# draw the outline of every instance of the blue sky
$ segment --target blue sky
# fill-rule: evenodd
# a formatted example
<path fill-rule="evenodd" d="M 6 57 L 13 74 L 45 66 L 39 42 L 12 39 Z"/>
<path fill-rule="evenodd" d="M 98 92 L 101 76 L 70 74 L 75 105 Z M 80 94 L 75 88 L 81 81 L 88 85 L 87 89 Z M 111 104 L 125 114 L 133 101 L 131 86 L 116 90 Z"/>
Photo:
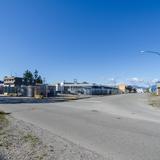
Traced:
<path fill-rule="evenodd" d="M 119 82 L 130 80 L 140 81 L 145 80 L 160 79 L 160 57 L 152 54 L 141 55 L 139 50 L 149 50 L 160 51 L 160 2 L 152 0 L 96 0 L 10 0 L 0 0 L 0 80 L 6 75 L 14 75 L 21 76 L 24 70 L 29 69 L 31 70 L 38 69 L 42 75 L 46 78 L 49 83 L 65 80 L 71 81 L 75 78 L 81 81 L 85 81 L 101 83 L 106 83 L 114 78 Z"/>

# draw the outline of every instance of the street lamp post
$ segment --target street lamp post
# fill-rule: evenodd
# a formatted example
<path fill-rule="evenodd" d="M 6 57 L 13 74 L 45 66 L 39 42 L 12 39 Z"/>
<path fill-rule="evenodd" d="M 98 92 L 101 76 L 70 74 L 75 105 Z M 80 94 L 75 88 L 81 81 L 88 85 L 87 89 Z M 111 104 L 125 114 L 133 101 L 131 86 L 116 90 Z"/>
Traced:
<path fill-rule="evenodd" d="M 154 51 L 140 51 L 141 54 L 155 54 L 159 56 L 160 56 L 160 52 Z"/>
<path fill-rule="evenodd" d="M 160 52 L 154 51 L 140 51 L 142 55 L 143 54 L 155 54 L 159 56 L 160 56 Z M 150 89 L 150 85 L 149 83 L 149 87 Z M 159 91 L 158 93 L 159 96 Z M 157 89 L 159 90 L 159 88 Z"/>

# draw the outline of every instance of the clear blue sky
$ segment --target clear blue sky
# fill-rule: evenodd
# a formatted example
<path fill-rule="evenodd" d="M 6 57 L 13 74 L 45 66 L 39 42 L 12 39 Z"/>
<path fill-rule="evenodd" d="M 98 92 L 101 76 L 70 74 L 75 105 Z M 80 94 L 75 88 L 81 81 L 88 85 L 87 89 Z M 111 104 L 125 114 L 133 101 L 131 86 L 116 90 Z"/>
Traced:
<path fill-rule="evenodd" d="M 160 57 L 153 55 L 140 55 L 139 50 L 153 50 L 160 51 L 160 2 L 152 0 L 79 0 L 0 0 L 0 79 L 9 74 L 21 76 L 24 70 L 29 69 L 31 70 L 38 69 L 42 75 L 46 78 L 48 82 L 53 82 L 65 80 L 72 80 L 75 78 L 81 81 L 86 81 L 103 83 L 112 78 L 116 78 L 120 82 L 135 77 L 142 79 L 149 79 L 160 78 Z"/>

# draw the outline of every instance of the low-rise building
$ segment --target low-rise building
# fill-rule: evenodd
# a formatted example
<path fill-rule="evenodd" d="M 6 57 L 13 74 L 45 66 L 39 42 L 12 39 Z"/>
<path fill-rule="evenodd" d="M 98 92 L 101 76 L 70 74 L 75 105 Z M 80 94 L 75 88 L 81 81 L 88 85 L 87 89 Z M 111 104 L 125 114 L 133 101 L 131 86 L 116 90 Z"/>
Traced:
<path fill-rule="evenodd" d="M 20 92 L 20 88 L 23 83 L 23 78 L 19 77 L 9 76 L 5 76 L 4 79 L 4 95 L 11 95 L 15 96 Z"/>
<path fill-rule="evenodd" d="M 6 76 L 5 78 L 4 76 L 4 86 L 8 86 L 13 87 L 21 86 L 23 83 L 23 78 L 19 77 L 9 76 L 11 77 Z"/>
<path fill-rule="evenodd" d="M 3 90 L 4 86 L 3 81 L 0 81 L 0 94 L 3 94 Z"/>
<path fill-rule="evenodd" d="M 158 82 L 154 85 L 150 86 L 149 91 L 150 93 L 160 96 L 160 82 Z"/>
<path fill-rule="evenodd" d="M 135 87 L 130 85 L 123 84 L 119 84 L 118 87 L 119 90 L 121 94 L 128 93 L 136 93 L 137 92 Z"/>
<path fill-rule="evenodd" d="M 118 88 L 121 94 L 126 93 L 126 84 L 120 84 L 119 83 Z"/>
<path fill-rule="evenodd" d="M 141 87 L 137 87 L 136 90 L 137 93 L 145 93 L 145 89 Z"/>
<path fill-rule="evenodd" d="M 156 93 L 159 97 L 160 93 L 160 83 L 159 81 L 156 85 Z"/>
<path fill-rule="evenodd" d="M 153 85 L 149 87 L 149 91 L 150 93 L 157 94 L 157 85 L 155 85 L 157 84 Z"/>
<path fill-rule="evenodd" d="M 52 97 L 56 95 L 56 87 L 52 85 L 44 84 L 40 84 L 42 85 L 38 85 L 34 86 L 34 97 L 42 97 L 40 96 L 45 97 Z"/>
<path fill-rule="evenodd" d="M 100 85 L 93 83 L 89 83 L 85 82 L 81 83 L 75 82 L 64 82 L 60 83 L 56 85 L 58 89 L 57 91 L 60 93 L 65 94 L 76 94 L 93 95 L 105 95 L 118 94 L 119 92 L 118 88 L 105 85 Z"/>
<path fill-rule="evenodd" d="M 51 97 L 56 95 L 56 90 L 55 86 L 50 85 L 46 84 L 39 84 L 33 83 L 33 85 L 27 85 L 27 84 L 23 78 L 19 77 L 10 76 L 6 76 L 5 78 L 4 76 L 4 87 L 3 91 L 4 95 L 11 96 L 15 96 L 32 97 L 41 97 L 39 96 L 46 97 Z"/>

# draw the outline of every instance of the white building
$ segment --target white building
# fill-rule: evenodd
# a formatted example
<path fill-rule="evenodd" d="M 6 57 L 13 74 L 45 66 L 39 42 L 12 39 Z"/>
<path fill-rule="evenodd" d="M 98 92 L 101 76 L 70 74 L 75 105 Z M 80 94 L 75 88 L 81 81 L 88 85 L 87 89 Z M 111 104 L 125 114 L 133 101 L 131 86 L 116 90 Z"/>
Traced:
<path fill-rule="evenodd" d="M 118 94 L 119 92 L 118 88 L 104 85 L 100 85 L 93 83 L 89 83 L 85 82 L 81 83 L 75 82 L 64 82 L 56 84 L 56 91 L 60 93 L 67 94 L 77 94 L 94 95 L 105 95 L 114 94 Z"/>
<path fill-rule="evenodd" d="M 136 92 L 139 93 L 144 93 L 144 92 L 143 88 L 136 88 Z"/>

